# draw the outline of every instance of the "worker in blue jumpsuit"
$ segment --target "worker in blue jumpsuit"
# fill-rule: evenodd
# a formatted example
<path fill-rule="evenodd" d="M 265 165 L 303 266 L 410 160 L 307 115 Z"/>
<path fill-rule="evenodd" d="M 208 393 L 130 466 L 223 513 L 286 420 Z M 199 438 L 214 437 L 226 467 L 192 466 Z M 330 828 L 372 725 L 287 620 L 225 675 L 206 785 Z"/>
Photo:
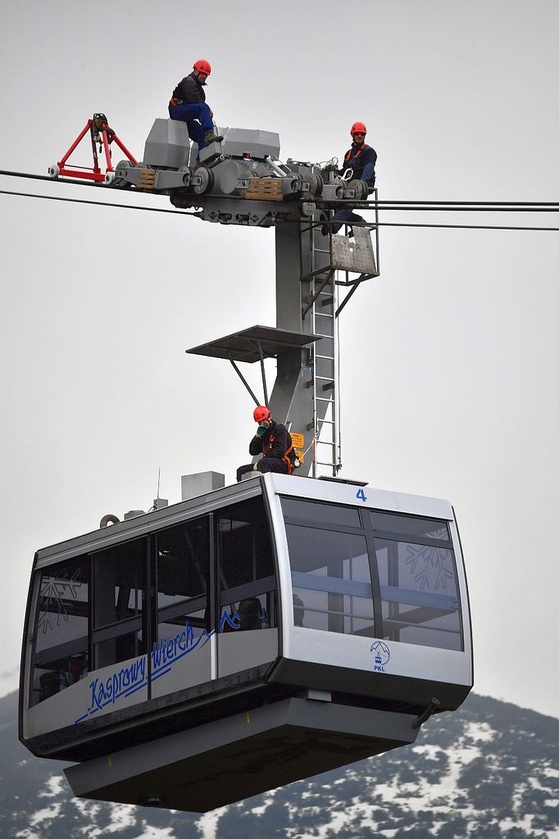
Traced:
<path fill-rule="evenodd" d="M 339 175 L 345 174 L 347 180 L 358 179 L 366 182 L 369 188 L 369 193 L 373 190 L 375 182 L 375 166 L 377 158 L 377 153 L 373 148 L 365 143 L 367 131 L 366 125 L 362 122 L 356 122 L 351 127 L 350 132 L 352 139 L 352 147 L 346 152 Z M 339 208 L 333 215 L 330 226 L 332 233 L 336 234 L 344 223 L 359 222 L 364 222 L 364 218 L 355 213 L 353 207 L 348 206 Z M 321 231 L 324 235 L 328 234 L 329 224 L 324 224 Z"/>
<path fill-rule="evenodd" d="M 193 66 L 192 72 L 178 83 L 173 92 L 168 108 L 170 119 L 186 122 L 190 138 L 197 144 L 200 149 L 212 142 L 220 141 L 224 138 L 215 133 L 213 121 L 213 112 L 206 102 L 204 87 L 207 79 L 211 72 L 211 64 L 204 59 L 199 59 Z"/>

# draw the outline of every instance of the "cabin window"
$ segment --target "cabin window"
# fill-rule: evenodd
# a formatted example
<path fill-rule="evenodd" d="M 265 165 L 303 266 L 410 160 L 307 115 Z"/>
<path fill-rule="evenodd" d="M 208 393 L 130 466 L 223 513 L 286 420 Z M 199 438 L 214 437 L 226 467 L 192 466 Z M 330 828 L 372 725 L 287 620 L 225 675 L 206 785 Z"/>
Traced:
<path fill-rule="evenodd" d="M 184 629 L 198 636 L 203 629 L 209 629 L 209 518 L 205 517 L 186 522 L 181 525 L 156 533 L 156 544 L 157 638 L 159 642 L 173 638 Z"/>
<path fill-rule="evenodd" d="M 374 636 L 373 602 L 370 569 L 366 538 L 360 526 L 359 511 L 353 508 L 282 498 L 282 506 L 285 516 L 293 585 L 293 619 L 296 626 L 341 633 Z"/>
<path fill-rule="evenodd" d="M 277 608 L 275 596 L 276 582 L 269 526 L 262 498 L 258 497 L 222 510 L 216 515 L 218 562 L 217 566 L 219 599 L 217 618 L 219 631 L 254 629 L 277 626 Z"/>
<path fill-rule="evenodd" d="M 89 562 L 88 557 L 79 557 L 61 564 L 47 567 L 41 571 L 39 582 L 37 620 L 34 633 L 34 670 L 32 682 L 31 705 L 46 699 L 84 677 L 88 671 L 88 640 L 90 585 Z"/>
<path fill-rule="evenodd" d="M 292 576 L 294 625 L 315 629 L 374 637 L 414 644 L 456 650 L 464 649 L 455 559 L 448 522 L 415 516 L 282 497 Z"/>
<path fill-rule="evenodd" d="M 308 628 L 348 634 L 374 635 L 372 591 L 366 542 L 363 536 L 291 525 L 287 525 L 287 530 L 292 573 L 294 624 Z"/>
<path fill-rule="evenodd" d="M 145 575 L 147 551 L 147 538 L 141 538 L 134 541 L 114 546 L 93 556 L 93 626 L 94 660 L 96 669 L 136 657 L 145 653 L 146 628 L 143 620 L 145 609 Z"/>
<path fill-rule="evenodd" d="M 291 521 L 299 521 L 312 522 L 317 525 L 326 525 L 331 529 L 336 526 L 360 528 L 361 526 L 358 509 L 352 507 L 315 502 L 284 497 L 281 502 L 285 518 Z"/>
<path fill-rule="evenodd" d="M 380 582 L 383 636 L 387 639 L 426 646 L 457 650 L 463 650 L 463 641 L 455 560 L 447 523 L 437 520 L 375 512 L 371 513 L 374 534 L 375 550 Z"/>

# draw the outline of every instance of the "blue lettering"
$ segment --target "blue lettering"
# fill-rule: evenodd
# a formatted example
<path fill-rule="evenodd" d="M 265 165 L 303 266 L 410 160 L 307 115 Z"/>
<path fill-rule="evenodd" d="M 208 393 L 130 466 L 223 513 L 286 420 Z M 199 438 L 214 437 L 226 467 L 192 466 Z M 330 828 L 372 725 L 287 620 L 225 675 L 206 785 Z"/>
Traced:
<path fill-rule="evenodd" d="M 94 678 L 89 684 L 90 694 L 90 705 L 88 711 L 75 722 L 80 722 L 124 696 L 128 696 L 145 685 L 147 681 L 146 666 L 146 659 L 145 656 L 114 672 L 105 679 Z M 213 629 L 209 634 L 206 629 L 202 629 L 197 638 L 191 622 L 187 620 L 184 629 L 172 638 L 161 638 L 154 642 L 151 652 L 152 679 L 156 679 L 170 671 L 174 662 L 196 649 L 202 648 L 214 633 Z M 223 632 L 225 625 L 235 630 L 240 629 L 240 619 L 236 610 L 231 617 L 224 608 L 219 624 L 218 632 Z"/>
<path fill-rule="evenodd" d="M 90 705 L 87 716 L 101 710 L 109 704 L 113 704 L 123 696 L 129 695 L 143 686 L 146 680 L 146 665 L 145 656 L 137 660 L 108 676 L 104 681 L 96 677 L 90 684 Z"/>
<path fill-rule="evenodd" d="M 223 610 L 218 629 L 218 633 L 224 631 L 225 626 L 229 626 L 231 628 L 236 630 L 240 629 L 240 617 L 236 609 L 232 617 L 229 615 L 226 610 Z"/>

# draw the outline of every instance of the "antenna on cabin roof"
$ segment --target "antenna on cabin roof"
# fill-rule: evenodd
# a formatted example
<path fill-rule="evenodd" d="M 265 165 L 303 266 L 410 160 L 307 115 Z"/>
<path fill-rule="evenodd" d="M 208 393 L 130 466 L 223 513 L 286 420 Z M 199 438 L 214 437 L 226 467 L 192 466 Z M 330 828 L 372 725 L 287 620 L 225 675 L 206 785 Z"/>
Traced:
<path fill-rule="evenodd" d="M 157 482 L 156 497 L 154 500 L 152 509 L 155 510 L 163 508 L 168 506 L 168 499 L 164 499 L 160 498 L 160 493 L 161 471 L 161 466 L 158 469 L 158 477 Z"/>

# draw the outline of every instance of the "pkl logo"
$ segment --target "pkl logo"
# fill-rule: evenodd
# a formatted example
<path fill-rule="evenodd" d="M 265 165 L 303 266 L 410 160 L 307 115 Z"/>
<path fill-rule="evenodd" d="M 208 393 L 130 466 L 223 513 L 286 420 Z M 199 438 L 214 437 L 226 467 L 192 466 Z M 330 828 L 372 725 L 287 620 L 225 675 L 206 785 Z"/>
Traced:
<path fill-rule="evenodd" d="M 385 666 L 388 662 L 390 658 L 390 651 L 388 646 L 381 641 L 376 641 L 370 646 L 370 651 L 374 656 L 374 664 L 373 668 L 375 672 L 385 672 Z"/>

